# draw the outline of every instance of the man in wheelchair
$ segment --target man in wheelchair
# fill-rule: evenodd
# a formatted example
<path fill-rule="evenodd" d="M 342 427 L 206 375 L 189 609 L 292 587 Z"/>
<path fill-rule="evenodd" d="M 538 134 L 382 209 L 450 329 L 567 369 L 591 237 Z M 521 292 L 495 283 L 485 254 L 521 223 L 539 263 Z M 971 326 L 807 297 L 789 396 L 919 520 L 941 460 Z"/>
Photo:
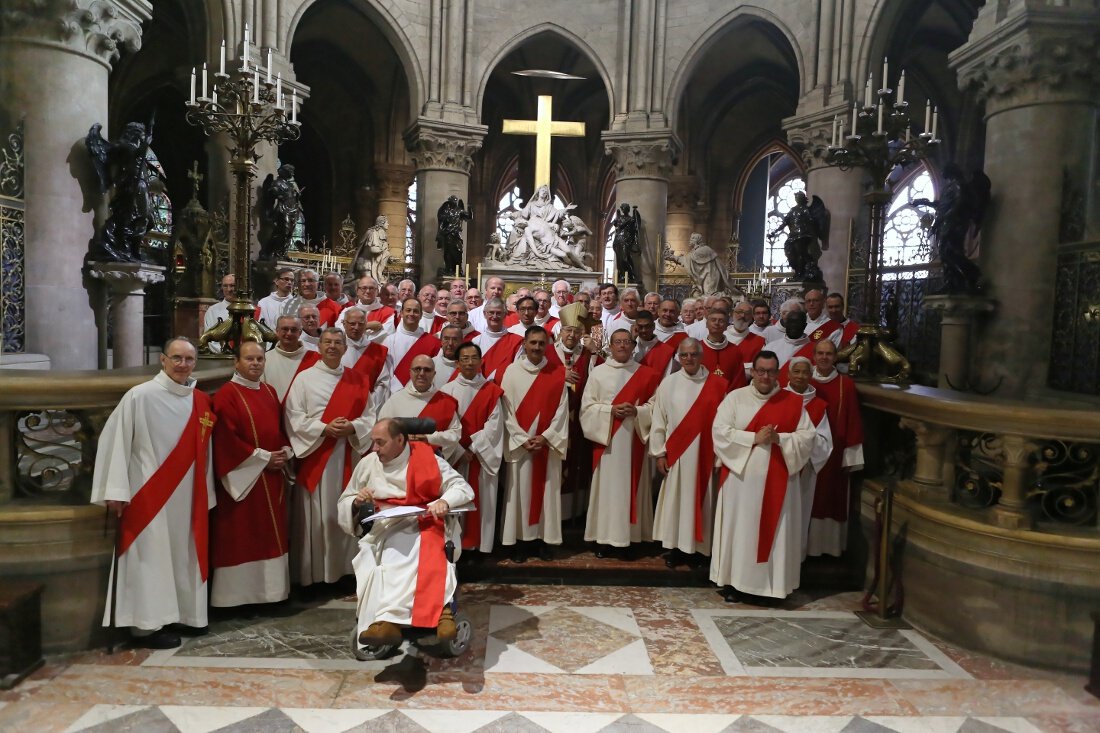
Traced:
<path fill-rule="evenodd" d="M 449 512 L 472 501 L 474 494 L 468 483 L 424 442 L 410 441 L 399 419 L 381 419 L 371 431 L 372 451 L 359 462 L 338 502 L 339 523 L 346 533 L 360 537 L 358 553 L 353 561 L 357 587 L 358 640 L 361 645 L 374 647 L 396 645 L 402 642 L 402 627 L 435 629 L 440 642 L 456 638 L 456 626 L 450 605 L 458 583 L 453 563 L 447 560 L 445 547 L 449 538 L 458 548 L 458 522 Z M 425 513 L 374 520 L 364 534 L 359 521 L 360 507 L 372 503 L 376 513 L 396 507 L 427 507 Z"/>

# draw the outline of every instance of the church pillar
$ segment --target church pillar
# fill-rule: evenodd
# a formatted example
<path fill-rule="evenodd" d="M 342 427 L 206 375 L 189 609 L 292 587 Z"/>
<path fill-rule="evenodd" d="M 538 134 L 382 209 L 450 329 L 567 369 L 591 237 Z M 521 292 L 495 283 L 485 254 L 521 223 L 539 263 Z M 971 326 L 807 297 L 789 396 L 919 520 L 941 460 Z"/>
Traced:
<path fill-rule="evenodd" d="M 0 94 L 6 118 L 13 123 L 25 119 L 25 264 L 27 351 L 47 354 L 58 369 L 91 369 L 96 367 L 96 332 L 90 298 L 81 295 L 83 259 L 96 224 L 104 219 L 105 209 L 83 140 L 93 122 L 103 123 L 103 136 L 108 138 L 108 75 L 122 48 L 132 52 L 140 48 L 141 23 L 151 17 L 151 3 L 146 0 L 46 0 L 6 0 L 0 42 Z"/>
<path fill-rule="evenodd" d="M 616 204 L 629 203 L 637 207 L 642 219 L 642 232 L 639 243 L 641 253 L 635 265 L 646 289 L 655 288 L 660 258 L 658 251 L 658 235 L 665 233 L 670 173 L 681 148 L 678 138 L 668 129 L 649 133 L 629 133 L 603 132 L 606 151 L 613 156 L 613 164 L 616 174 Z"/>
<path fill-rule="evenodd" d="M 698 177 L 691 175 L 677 175 L 668 180 L 667 215 L 665 230 L 665 240 L 672 251 L 679 256 L 688 254 L 690 236 L 693 232 L 702 230 L 696 228 L 697 203 L 699 199 L 700 187 Z M 659 267 L 663 268 L 663 263 L 658 263 Z"/>
<path fill-rule="evenodd" d="M 785 122 L 789 142 L 800 155 L 806 168 L 806 186 L 808 195 L 819 195 L 830 213 L 829 249 L 823 251 L 818 263 L 829 291 L 842 293 L 847 300 L 847 276 L 849 261 L 849 247 L 853 224 L 858 218 L 861 206 L 865 205 L 862 196 L 862 175 L 859 170 L 843 171 L 838 167 L 826 165 L 824 158 L 832 131 L 833 115 L 843 108 L 830 108 L 824 112 L 798 117 L 789 118 Z"/>
<path fill-rule="evenodd" d="M 377 184 L 378 206 L 378 216 L 386 216 L 389 224 L 388 239 L 392 266 L 404 263 L 406 239 L 405 234 L 408 205 L 408 190 L 417 173 L 410 164 L 376 164 L 375 169 Z M 371 226 L 375 222 L 370 222 L 365 226 Z"/>
<path fill-rule="evenodd" d="M 1008 3 L 990 3 L 981 9 L 968 43 L 951 55 L 950 64 L 957 70 L 961 89 L 985 101 L 985 171 L 992 183 L 992 206 L 983 228 L 980 266 L 999 305 L 979 345 L 980 373 L 977 383 L 986 387 L 999 384 L 998 396 L 1020 397 L 1045 385 L 1051 351 L 1057 251 L 1064 190 L 1086 191 L 1092 187 L 1097 125 L 1100 108 L 1100 58 L 1096 51 L 1100 13 L 1093 4 L 1075 3 L 1060 8 L 1037 0 L 1013 0 Z"/>
<path fill-rule="evenodd" d="M 452 194 L 465 202 L 469 202 L 469 178 L 473 163 L 473 156 L 480 148 L 487 130 L 485 126 L 443 122 L 421 118 L 405 132 L 406 145 L 416 170 L 417 185 L 416 258 L 418 283 L 433 281 L 442 274 L 443 254 L 435 242 L 438 227 L 437 214 L 439 207 Z M 464 235 L 464 262 L 469 246 L 468 237 Z"/>

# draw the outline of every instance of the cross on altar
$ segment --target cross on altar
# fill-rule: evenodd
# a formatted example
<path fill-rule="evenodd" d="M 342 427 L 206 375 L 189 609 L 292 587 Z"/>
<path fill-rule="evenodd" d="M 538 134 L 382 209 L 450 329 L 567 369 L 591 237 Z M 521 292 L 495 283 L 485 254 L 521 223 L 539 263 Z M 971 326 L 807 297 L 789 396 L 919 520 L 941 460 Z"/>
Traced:
<path fill-rule="evenodd" d="M 198 199 L 199 186 L 201 181 L 206 177 L 199 173 L 198 164 L 197 160 L 194 160 L 192 168 L 187 173 L 187 177 L 193 181 L 193 198 Z"/>
<path fill-rule="evenodd" d="M 536 159 L 534 189 L 550 184 L 550 148 L 552 136 L 584 137 L 585 131 L 585 122 L 554 121 L 552 117 L 552 97 L 548 95 L 539 95 L 536 120 L 503 120 L 503 133 L 515 135 L 536 135 Z"/>

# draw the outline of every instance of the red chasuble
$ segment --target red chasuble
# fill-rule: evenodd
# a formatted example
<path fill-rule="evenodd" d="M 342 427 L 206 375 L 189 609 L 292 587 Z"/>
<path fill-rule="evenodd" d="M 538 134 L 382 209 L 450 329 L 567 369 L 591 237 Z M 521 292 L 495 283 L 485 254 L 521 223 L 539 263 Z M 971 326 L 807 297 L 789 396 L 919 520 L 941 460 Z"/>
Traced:
<path fill-rule="evenodd" d="M 321 417 L 321 421 L 326 424 L 341 416 L 351 421 L 361 417 L 370 395 L 371 385 L 363 376 L 352 369 L 345 368 L 337 384 Z M 298 483 L 312 493 L 317 489 L 327 463 L 338 441 L 333 437 L 325 437 L 320 446 L 310 454 L 299 460 Z M 352 448 L 349 440 L 344 438 L 345 453 L 343 474 L 341 486 L 347 485 L 352 469 Z"/>
<path fill-rule="evenodd" d="M 443 521 L 426 514 L 418 517 L 420 540 L 417 575 L 411 621 L 413 627 L 433 628 L 438 625 L 446 590 L 447 564 L 445 553 L 445 530 Z M 424 506 L 440 498 L 442 494 L 442 475 L 431 445 L 411 441 L 408 445 L 410 452 L 406 475 L 406 495 L 403 499 L 389 498 L 384 500 L 385 504 L 408 506 Z"/>
<path fill-rule="evenodd" d="M 682 420 L 667 438 L 665 447 L 667 463 L 670 469 L 699 437 L 699 450 L 696 470 L 695 497 L 695 540 L 701 543 L 703 539 L 703 504 L 706 499 L 707 484 L 712 476 L 715 458 L 711 428 L 718 408 L 727 393 L 727 382 L 719 377 L 710 373 L 694 403 Z"/>
<path fill-rule="evenodd" d="M 422 334 L 409 349 L 394 369 L 394 376 L 402 386 L 406 385 L 411 377 L 411 362 L 416 356 L 423 355 L 433 358 L 441 349 L 440 340 L 428 334 Z"/>
<path fill-rule="evenodd" d="M 460 444 L 466 451 L 470 449 L 473 435 L 482 429 L 499 403 L 503 390 L 493 382 L 487 381 L 480 388 L 461 417 L 462 433 Z M 463 536 L 463 549 L 475 549 L 481 546 L 480 497 L 480 483 L 481 463 L 476 454 L 468 464 L 467 481 L 473 489 L 475 510 L 467 514 Z"/>
<path fill-rule="evenodd" d="M 833 450 L 818 476 L 811 517 L 819 519 L 832 519 L 839 522 L 847 522 L 849 507 L 848 491 L 849 483 L 848 473 L 842 466 L 843 456 L 846 449 L 863 443 L 863 432 L 855 383 L 847 375 L 840 374 L 829 382 L 812 381 L 819 399 L 825 400 L 833 441 Z"/>
<path fill-rule="evenodd" d="M 729 341 L 724 349 L 714 349 L 703 339 L 702 363 L 713 374 L 726 380 L 728 387 L 727 392 L 747 385 L 745 376 L 744 359 L 739 347 Z"/>
<path fill-rule="evenodd" d="M 187 472 L 193 467 L 191 526 L 201 577 L 205 582 L 208 576 L 208 520 L 206 468 L 208 448 L 216 418 L 212 410 L 212 402 L 209 396 L 200 390 L 194 388 L 192 412 L 177 443 L 161 465 L 135 494 L 123 512 L 119 525 L 118 556 L 123 555 L 137 537 L 161 510 L 175 491 L 179 488 Z"/>
<path fill-rule="evenodd" d="M 483 354 L 482 375 L 500 385 L 503 379 L 505 369 L 515 361 L 516 355 L 523 344 L 523 337 L 510 333 L 506 333 L 497 339 L 493 346 Z"/>
<path fill-rule="evenodd" d="M 517 312 L 510 312 L 506 314 L 503 323 L 503 327 L 506 329 L 511 328 L 510 327 L 519 323 L 519 316 Z"/>
<path fill-rule="evenodd" d="M 611 401 L 612 405 L 626 403 L 637 405 L 645 404 L 652 398 L 661 380 L 661 375 L 648 367 L 640 365 Z M 632 441 L 631 466 L 631 499 L 630 512 L 631 524 L 637 524 L 637 492 L 645 447 L 635 432 Z M 596 444 L 593 450 L 593 471 L 598 467 L 607 446 Z M 609 440 L 609 444 L 623 423 L 623 418 L 613 418 Z"/>
<path fill-rule="evenodd" d="M 647 366 L 663 376 L 669 364 L 676 355 L 676 347 L 672 346 L 665 342 L 659 342 L 647 352 L 640 362 L 643 366 Z"/>
<path fill-rule="evenodd" d="M 772 443 L 770 448 L 768 472 L 765 478 L 759 527 L 757 563 L 768 562 L 773 547 L 789 479 L 789 472 L 778 443 Z M 767 425 L 775 425 L 777 433 L 793 433 L 797 428 L 803 409 L 802 396 L 783 389 L 777 389 L 775 394 L 765 402 L 743 430 L 755 433 Z M 723 465 L 720 471 L 719 485 L 723 486 L 730 472 L 729 468 Z"/>
<path fill-rule="evenodd" d="M 277 558 L 287 553 L 287 515 L 284 474 L 281 469 L 265 469 L 244 499 L 235 501 L 222 485 L 220 479 L 251 456 L 257 447 L 274 453 L 290 444 L 283 430 L 282 410 L 274 388 L 263 382 L 257 391 L 229 381 L 214 395 L 213 406 L 218 419 L 213 440 L 217 504 L 210 514 L 211 528 L 211 562 L 213 567 L 230 567 L 250 562 Z"/>
<path fill-rule="evenodd" d="M 549 426 L 557 412 L 565 385 L 565 371 L 563 367 L 547 361 L 516 409 L 516 419 L 520 426 L 533 436 L 542 434 Z M 531 504 L 527 523 L 534 526 L 541 519 L 549 454 L 549 446 L 532 455 L 532 473 Z"/>
<path fill-rule="evenodd" d="M 809 334 L 810 342 L 816 342 L 824 338 L 830 337 L 832 333 L 842 328 L 841 323 L 828 318 L 824 323 Z"/>
<path fill-rule="evenodd" d="M 780 387 L 785 388 L 789 382 L 789 369 L 791 360 L 797 357 L 804 357 L 813 362 L 815 343 L 811 340 L 796 351 L 790 357 L 780 368 L 778 378 Z"/>

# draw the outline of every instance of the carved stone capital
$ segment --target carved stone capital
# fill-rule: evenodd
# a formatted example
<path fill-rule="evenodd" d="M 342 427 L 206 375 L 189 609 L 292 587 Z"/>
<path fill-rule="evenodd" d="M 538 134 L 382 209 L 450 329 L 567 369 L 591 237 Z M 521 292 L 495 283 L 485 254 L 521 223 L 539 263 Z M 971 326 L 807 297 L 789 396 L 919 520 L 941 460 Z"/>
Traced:
<path fill-rule="evenodd" d="M 605 132 L 603 136 L 606 152 L 612 156 L 617 179 L 634 178 L 653 178 L 668 179 L 681 151 L 681 143 L 671 130 L 664 130 L 645 134 L 633 133 Z"/>
<path fill-rule="evenodd" d="M 825 166 L 825 157 L 832 138 L 834 117 L 838 116 L 843 120 L 847 120 L 850 108 L 845 105 L 840 105 L 786 118 L 783 122 L 789 144 L 799 155 L 804 165 L 808 170 Z"/>
<path fill-rule="evenodd" d="M 106 262 L 90 262 L 87 266 L 88 275 L 92 278 L 101 281 L 109 287 L 115 295 L 125 295 L 141 291 L 148 285 L 164 282 L 166 267 L 142 263 Z"/>
<path fill-rule="evenodd" d="M 667 200 L 667 207 L 670 212 L 693 213 L 697 210 L 701 192 L 701 186 L 698 177 L 693 175 L 682 175 L 678 176 L 672 176 L 669 180 Z"/>
<path fill-rule="evenodd" d="M 969 42 L 950 55 L 950 64 L 957 70 L 960 88 L 984 101 L 987 114 L 1005 109 L 1039 103 L 1082 102 L 1095 104 L 1100 86 L 1100 41 L 1096 29 L 1100 23 L 1100 13 L 1096 9 L 1083 10 L 1080 5 L 1073 8 L 1024 9 L 1017 14 L 983 23 L 980 18 Z M 997 4 L 987 4 L 983 14 L 994 11 Z"/>
<path fill-rule="evenodd" d="M 1003 463 L 1006 468 L 1013 468 L 1027 466 L 1029 456 L 1038 448 L 1036 441 L 1017 435 L 1003 435 L 1000 440 L 1000 444 Z"/>
<path fill-rule="evenodd" d="M 65 47 L 96 59 L 108 67 L 118 59 L 122 50 L 135 52 L 141 48 L 141 24 L 152 17 L 152 3 L 147 0 L 5 0 L 0 15 L 0 26 L 3 37 L 8 39 L 37 42 Z"/>
<path fill-rule="evenodd" d="M 395 200 L 406 201 L 408 197 L 408 189 L 415 177 L 415 169 L 412 165 L 398 164 L 376 164 L 375 168 L 378 196 L 380 200 Z"/>
<path fill-rule="evenodd" d="M 472 169 L 474 155 L 480 149 L 487 130 L 487 126 L 441 122 L 421 118 L 407 129 L 404 135 L 406 146 L 416 170 L 448 170 L 457 171 L 468 175 Z"/>

